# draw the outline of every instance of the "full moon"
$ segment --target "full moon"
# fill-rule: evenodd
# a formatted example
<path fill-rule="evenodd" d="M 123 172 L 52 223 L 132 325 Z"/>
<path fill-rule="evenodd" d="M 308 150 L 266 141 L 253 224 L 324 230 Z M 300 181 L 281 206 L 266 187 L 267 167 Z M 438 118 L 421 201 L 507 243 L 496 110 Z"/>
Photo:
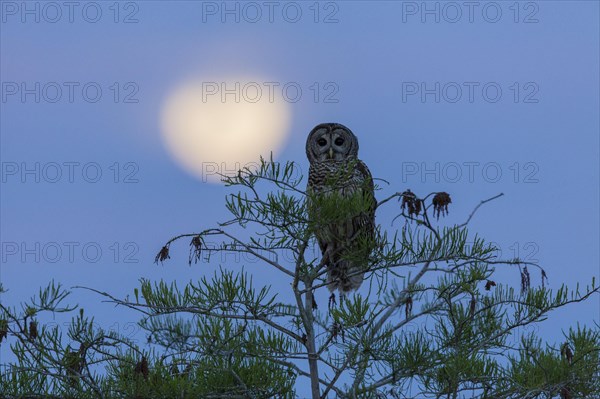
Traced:
<path fill-rule="evenodd" d="M 181 85 L 168 94 L 162 109 L 161 120 L 162 133 L 167 147 L 176 162 L 187 171 L 206 182 L 219 183 L 222 175 L 236 174 L 238 170 L 258 164 L 260 156 L 268 158 L 271 152 L 276 153 L 281 147 L 289 131 L 291 116 L 289 104 L 268 84 L 268 80 L 241 78 L 212 78 L 198 81 L 191 81 Z"/>

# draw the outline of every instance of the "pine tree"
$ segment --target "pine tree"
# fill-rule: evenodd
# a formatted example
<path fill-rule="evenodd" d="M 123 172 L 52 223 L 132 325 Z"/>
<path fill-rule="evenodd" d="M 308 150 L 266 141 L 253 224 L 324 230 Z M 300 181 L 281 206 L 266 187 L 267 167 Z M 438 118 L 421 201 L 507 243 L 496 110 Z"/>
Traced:
<path fill-rule="evenodd" d="M 0 344 L 9 344 L 15 360 L 1 365 L 0 388 L 1 398 L 242 398 L 295 397 L 300 386 L 309 387 L 313 398 L 600 398 L 600 328 L 578 327 L 565 331 L 565 340 L 552 347 L 534 334 L 521 329 L 542 322 L 551 310 L 584 300 L 600 291 L 594 280 L 582 293 L 578 286 L 573 292 L 563 286 L 555 292 L 546 287 L 547 274 L 539 265 L 519 259 L 498 259 L 495 246 L 468 231 L 468 225 L 478 208 L 500 196 L 481 201 L 462 224 L 440 227 L 451 206 L 450 194 L 441 192 L 420 197 L 409 190 L 392 194 L 378 203 L 378 210 L 388 206 L 397 210 L 396 230 L 386 231 L 380 228 L 363 289 L 346 296 L 329 295 L 324 264 L 315 243 L 314 231 L 326 222 L 306 220 L 306 193 L 294 165 L 262 160 L 258 170 L 243 169 L 235 176 L 224 177 L 225 184 L 237 190 L 225 199 L 232 218 L 219 226 L 171 238 L 158 253 L 155 261 L 162 264 L 170 258 L 173 243 L 189 239 L 189 265 L 209 268 L 214 254 L 235 253 L 254 257 L 260 266 L 249 271 L 239 265 L 226 264 L 188 285 L 142 279 L 130 298 L 124 300 L 92 288 L 74 287 L 96 292 L 101 298 L 139 314 L 139 325 L 149 337 L 144 346 L 116 333 L 99 328 L 83 310 L 68 303 L 73 293 L 54 281 L 19 308 L 0 305 Z M 497 267 L 513 267 L 521 278 L 517 288 L 493 279 Z M 354 204 L 329 203 L 320 203 L 326 219 L 342 217 Z M 275 286 L 260 284 L 260 270 L 271 268 L 289 283 Z M 65 334 L 59 325 L 43 322 L 48 313 L 71 316 L 69 329 Z M 541 284 L 532 284 L 530 270 L 539 272 Z M 249 232 L 249 239 L 243 239 L 240 232 Z"/>

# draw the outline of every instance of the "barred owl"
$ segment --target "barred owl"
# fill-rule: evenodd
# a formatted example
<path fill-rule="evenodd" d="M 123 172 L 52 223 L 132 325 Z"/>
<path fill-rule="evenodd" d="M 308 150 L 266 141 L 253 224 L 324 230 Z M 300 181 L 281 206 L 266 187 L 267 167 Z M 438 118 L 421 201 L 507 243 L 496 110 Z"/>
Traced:
<path fill-rule="evenodd" d="M 327 271 L 328 287 L 330 291 L 339 290 L 341 294 L 360 288 L 369 262 L 369 256 L 374 244 L 375 230 L 375 213 L 376 201 L 374 195 L 374 183 L 370 172 L 366 165 L 358 158 L 358 139 L 346 126 L 336 123 L 322 123 L 312 129 L 307 139 L 306 150 L 310 165 L 307 191 L 309 200 L 308 205 L 308 219 L 313 225 Z"/>

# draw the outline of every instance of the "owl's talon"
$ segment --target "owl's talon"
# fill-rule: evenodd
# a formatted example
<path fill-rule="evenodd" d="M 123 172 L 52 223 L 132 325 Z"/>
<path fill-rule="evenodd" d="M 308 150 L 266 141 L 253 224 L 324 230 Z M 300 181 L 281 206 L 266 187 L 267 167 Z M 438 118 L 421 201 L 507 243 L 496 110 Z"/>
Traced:
<path fill-rule="evenodd" d="M 332 292 L 329 298 L 329 309 L 331 309 L 336 306 L 336 300 L 334 292 L 333 294 Z"/>

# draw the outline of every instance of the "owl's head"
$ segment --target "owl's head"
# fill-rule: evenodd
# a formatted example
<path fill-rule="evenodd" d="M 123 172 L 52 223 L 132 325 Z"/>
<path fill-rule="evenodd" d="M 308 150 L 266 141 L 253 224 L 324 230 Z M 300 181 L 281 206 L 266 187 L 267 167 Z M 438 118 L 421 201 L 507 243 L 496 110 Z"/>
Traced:
<path fill-rule="evenodd" d="M 331 160 L 340 161 L 352 157 L 356 158 L 358 154 L 358 142 L 357 138 L 350 129 L 343 125 L 338 123 L 322 123 L 313 128 L 308 136 L 306 144 L 306 151 L 309 162 L 321 162 Z"/>

